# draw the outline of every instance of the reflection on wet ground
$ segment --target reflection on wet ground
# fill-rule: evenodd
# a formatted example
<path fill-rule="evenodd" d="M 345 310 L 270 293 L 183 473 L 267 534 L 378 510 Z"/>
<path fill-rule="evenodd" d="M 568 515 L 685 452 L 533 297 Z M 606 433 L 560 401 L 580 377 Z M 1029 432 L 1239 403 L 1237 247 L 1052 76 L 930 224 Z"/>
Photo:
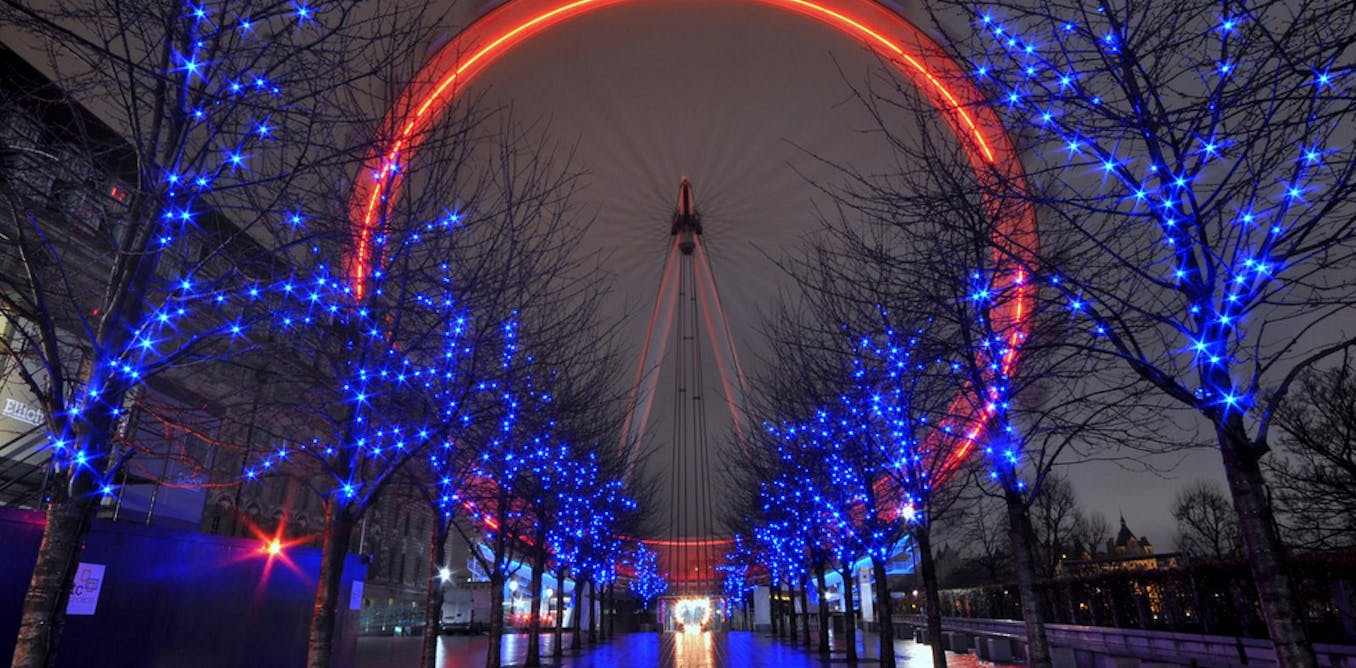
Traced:
<path fill-rule="evenodd" d="M 623 635 L 595 646 L 587 646 L 577 652 L 567 647 L 563 659 L 551 659 L 551 637 L 543 637 L 543 664 L 565 668 L 660 668 L 820 668 L 830 665 L 842 665 L 845 659 L 841 643 L 835 643 L 837 650 L 825 661 L 810 647 L 776 639 L 766 634 L 746 632 L 708 633 L 686 634 L 635 633 Z M 359 639 L 357 668 L 416 668 L 420 655 L 420 638 L 365 637 Z M 485 665 L 487 637 L 440 637 L 438 668 L 478 668 Z M 900 668 L 931 668 L 931 658 L 928 646 L 901 639 L 894 644 Z M 504 636 L 504 665 L 522 665 L 526 650 L 526 635 Z M 948 668 L 1007 668 L 979 660 L 972 654 L 955 654 L 947 652 Z M 876 637 L 869 636 L 858 639 L 859 655 L 865 662 L 874 662 L 878 657 Z"/>

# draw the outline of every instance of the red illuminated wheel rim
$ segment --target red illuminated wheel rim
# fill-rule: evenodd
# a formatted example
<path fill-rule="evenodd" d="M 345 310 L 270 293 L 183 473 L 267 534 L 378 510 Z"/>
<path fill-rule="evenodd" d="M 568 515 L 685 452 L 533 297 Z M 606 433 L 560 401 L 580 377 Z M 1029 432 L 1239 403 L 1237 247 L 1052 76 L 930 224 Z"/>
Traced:
<path fill-rule="evenodd" d="M 440 119 L 461 88 L 515 47 L 573 18 L 610 6 L 656 3 L 664 0 L 510 0 L 465 28 L 435 55 L 388 113 L 382 128 L 390 141 L 365 164 L 349 203 L 357 244 L 348 265 L 355 292 L 361 300 L 373 262 L 373 235 L 386 207 L 392 206 L 401 189 L 399 164 L 409 161 L 418 148 L 419 138 Z M 1024 173 L 1011 141 L 994 112 L 981 103 L 984 98 L 957 63 L 948 57 L 939 45 L 898 14 L 870 0 L 746 0 L 806 16 L 863 44 L 909 79 L 944 117 L 981 183 L 1001 182 L 1021 188 Z M 1025 260 L 1035 252 L 1037 237 L 1034 216 L 1028 205 L 1009 205 L 1001 213 L 995 208 L 998 224 L 995 239 L 1000 248 L 1013 249 L 996 259 L 997 288 L 1014 296 L 998 305 L 990 315 L 998 331 L 1008 332 L 1010 353 L 1001 361 L 1006 372 L 1015 364 L 1032 295 L 1025 285 Z M 962 433 L 966 443 L 954 457 L 963 458 L 992 415 L 985 408 L 968 408 L 956 414 L 967 415 Z M 953 408 L 984 405 L 970 397 L 957 396 Z"/>

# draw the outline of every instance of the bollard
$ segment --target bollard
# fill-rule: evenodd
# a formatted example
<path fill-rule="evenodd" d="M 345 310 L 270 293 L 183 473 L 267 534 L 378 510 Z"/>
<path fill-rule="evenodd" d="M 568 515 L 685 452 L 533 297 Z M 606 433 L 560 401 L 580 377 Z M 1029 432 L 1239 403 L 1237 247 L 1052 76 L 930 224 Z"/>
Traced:
<path fill-rule="evenodd" d="M 997 663 L 1011 663 L 1013 659 L 1012 645 L 1010 639 L 1006 637 L 992 637 L 985 639 L 988 646 L 988 655 L 987 660 Z"/>
<path fill-rule="evenodd" d="M 977 636 L 974 643 L 976 656 L 980 661 L 992 661 L 989 651 L 989 647 L 988 638 L 983 636 Z"/>
<path fill-rule="evenodd" d="M 1052 668 L 1078 668 L 1076 654 L 1074 649 L 1069 647 L 1057 647 L 1051 646 L 1051 652 Z"/>

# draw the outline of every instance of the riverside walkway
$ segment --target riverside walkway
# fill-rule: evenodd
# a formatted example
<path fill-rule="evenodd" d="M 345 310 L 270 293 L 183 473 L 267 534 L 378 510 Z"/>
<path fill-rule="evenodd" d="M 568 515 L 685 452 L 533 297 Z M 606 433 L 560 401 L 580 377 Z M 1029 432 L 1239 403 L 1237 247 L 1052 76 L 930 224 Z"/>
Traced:
<path fill-rule="evenodd" d="M 820 668 L 831 665 L 844 665 L 841 650 L 824 661 L 814 650 L 760 633 L 734 631 L 727 633 L 676 634 L 638 633 L 623 634 L 595 646 L 587 646 L 580 652 L 567 651 L 560 661 L 550 658 L 550 637 L 543 638 L 543 665 L 563 668 Z M 411 668 L 418 665 L 420 654 L 420 638 L 363 637 L 359 639 L 356 668 Z M 484 637 L 445 636 L 440 639 L 439 668 L 480 668 L 485 665 L 485 654 L 488 642 Z M 931 668 L 931 661 L 928 646 L 901 639 L 895 646 L 900 668 Z M 504 665 L 522 665 L 526 649 L 526 635 L 505 635 Z M 972 654 L 948 654 L 948 668 L 993 668 L 996 664 L 982 663 Z M 864 659 L 876 658 L 876 638 L 869 634 L 859 640 L 859 651 Z"/>

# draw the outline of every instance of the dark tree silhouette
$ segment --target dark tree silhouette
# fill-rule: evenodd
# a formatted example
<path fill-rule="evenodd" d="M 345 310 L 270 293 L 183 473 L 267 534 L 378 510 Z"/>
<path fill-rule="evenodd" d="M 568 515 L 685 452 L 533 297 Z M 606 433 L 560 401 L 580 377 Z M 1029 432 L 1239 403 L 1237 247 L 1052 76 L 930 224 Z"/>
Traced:
<path fill-rule="evenodd" d="M 1177 524 L 1176 548 L 1192 558 L 1221 559 L 1236 556 L 1240 547 L 1240 537 L 1237 524 L 1237 516 L 1225 493 L 1216 485 L 1206 481 L 1200 480 L 1178 491 L 1170 511 Z"/>
<path fill-rule="evenodd" d="M 1336 549 L 1356 546 L 1356 375 L 1351 357 L 1344 357 L 1340 366 L 1307 372 L 1300 378 L 1298 387 L 1276 412 L 1275 423 L 1283 432 L 1276 440 L 1279 452 L 1267 462 L 1282 526 L 1292 544 L 1313 549 Z"/>

